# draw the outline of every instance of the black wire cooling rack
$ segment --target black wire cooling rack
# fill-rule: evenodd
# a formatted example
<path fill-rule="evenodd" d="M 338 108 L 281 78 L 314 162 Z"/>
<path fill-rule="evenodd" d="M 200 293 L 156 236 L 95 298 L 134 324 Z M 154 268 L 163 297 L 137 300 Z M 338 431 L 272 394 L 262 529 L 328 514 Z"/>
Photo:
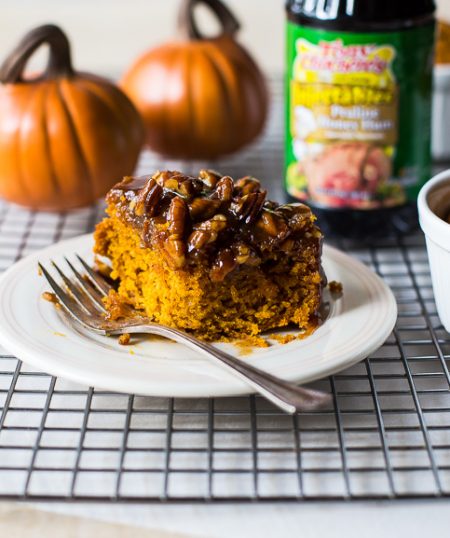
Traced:
<path fill-rule="evenodd" d="M 450 495 L 450 339 L 437 318 L 423 238 L 420 232 L 411 236 L 386 238 L 370 245 L 355 245 L 343 241 L 338 245 L 378 272 L 393 289 L 400 312 L 395 330 L 384 345 L 365 361 L 313 385 L 333 393 L 333 405 L 328 409 L 288 417 L 258 397 L 189 400 L 155 398 L 118 394 L 77 385 L 34 370 L 0 349 L 0 499 L 91 501 L 188 501 L 303 500 L 444 497 Z M 103 213 L 102 205 L 64 215 L 34 213 L 0 203 L 0 272 L 27 254 L 59 240 L 90 231 Z M 281 195 L 281 163 L 281 103 L 278 89 L 267 133 L 257 145 L 237 157 L 214 165 L 235 176 L 251 173 L 262 178 L 276 199 Z M 159 162 L 155 156 L 145 152 L 139 166 L 141 172 L 162 168 L 198 169 L 200 163 Z"/>

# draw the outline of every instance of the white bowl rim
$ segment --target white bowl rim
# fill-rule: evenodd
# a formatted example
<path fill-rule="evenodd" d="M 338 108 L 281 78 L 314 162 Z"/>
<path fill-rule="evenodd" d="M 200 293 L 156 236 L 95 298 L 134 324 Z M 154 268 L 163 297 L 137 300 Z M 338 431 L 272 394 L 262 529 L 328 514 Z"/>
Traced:
<path fill-rule="evenodd" d="M 433 69 L 434 75 L 437 76 L 441 76 L 445 77 L 446 76 L 450 76 L 450 63 L 445 63 L 447 64 L 436 64 Z"/>
<path fill-rule="evenodd" d="M 437 185 L 445 183 L 450 183 L 450 169 L 447 169 L 432 177 L 421 189 L 418 196 L 418 208 L 420 225 L 425 235 L 445 249 L 450 251 L 450 225 L 435 214 L 430 208 L 428 204 L 428 195 Z"/>

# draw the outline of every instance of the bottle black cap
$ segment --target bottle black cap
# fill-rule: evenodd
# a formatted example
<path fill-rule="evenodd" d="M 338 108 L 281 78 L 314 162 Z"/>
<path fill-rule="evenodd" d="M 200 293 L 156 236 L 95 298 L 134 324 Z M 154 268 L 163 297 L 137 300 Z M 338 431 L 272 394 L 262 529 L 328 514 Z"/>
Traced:
<path fill-rule="evenodd" d="M 287 0 L 286 7 L 290 19 L 301 24 L 339 30 L 372 31 L 392 30 L 418 26 L 433 20 L 435 9 L 435 0 Z"/>

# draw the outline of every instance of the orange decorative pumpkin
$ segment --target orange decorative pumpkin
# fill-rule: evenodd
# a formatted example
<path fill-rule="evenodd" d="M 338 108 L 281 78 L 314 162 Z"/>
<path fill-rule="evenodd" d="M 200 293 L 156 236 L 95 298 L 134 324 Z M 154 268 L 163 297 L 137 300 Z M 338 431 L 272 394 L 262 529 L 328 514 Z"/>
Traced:
<path fill-rule="evenodd" d="M 121 90 L 105 79 L 86 73 L 77 73 L 72 69 L 69 43 L 65 34 L 56 26 L 44 25 L 29 32 L 0 67 L 0 196 L 9 201 L 40 210 L 60 211 L 91 204 L 105 193 L 118 179 L 134 170 L 143 140 L 143 127 L 138 112 Z M 23 72 L 29 57 L 44 43 L 49 44 L 49 59 L 46 71 L 34 79 L 24 79 Z"/>
<path fill-rule="evenodd" d="M 136 62 L 123 77 L 121 84 L 140 112 L 144 120 L 146 131 L 146 142 L 151 149 L 171 158 L 210 159 L 236 151 L 253 140 L 261 131 L 265 122 L 268 105 L 268 95 L 263 75 L 247 52 L 236 41 L 234 37 L 240 25 L 227 7 L 218 0 L 185 0 L 180 11 L 180 29 L 188 39 L 166 44 L 145 53 Z M 194 17 L 194 7 L 202 2 L 212 9 L 222 26 L 222 32 L 217 38 L 207 38 L 200 33 Z"/>

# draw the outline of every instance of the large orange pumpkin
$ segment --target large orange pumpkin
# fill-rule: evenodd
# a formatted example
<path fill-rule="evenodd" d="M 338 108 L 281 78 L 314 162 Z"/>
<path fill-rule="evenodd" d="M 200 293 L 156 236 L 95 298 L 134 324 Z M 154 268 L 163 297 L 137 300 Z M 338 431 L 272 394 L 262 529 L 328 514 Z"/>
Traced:
<path fill-rule="evenodd" d="M 65 210 L 90 204 L 103 195 L 122 176 L 133 172 L 143 140 L 143 125 L 138 113 L 126 95 L 109 81 L 91 74 L 76 72 L 72 69 L 69 43 L 64 33 L 55 25 L 46 25 L 35 29 L 26 35 L 0 68 L 0 195 L 7 200 L 36 209 L 55 211 Z M 49 59 L 46 71 L 34 79 L 24 78 L 23 72 L 30 55 L 44 43 L 49 44 Z"/>
<path fill-rule="evenodd" d="M 194 159 L 212 159 L 224 154 L 233 152 L 250 142 L 261 132 L 266 118 L 268 98 L 264 77 L 251 57 L 234 39 L 240 24 L 227 7 L 218 0 L 185 0 L 180 11 L 180 33 L 187 35 L 184 40 L 169 43 L 144 53 L 124 75 L 121 84 L 141 113 L 146 127 L 146 142 L 150 148 L 168 157 Z M 198 29 L 194 15 L 194 7 L 202 2 L 211 8 L 221 23 L 222 31 L 218 37 L 206 38 Z"/>

